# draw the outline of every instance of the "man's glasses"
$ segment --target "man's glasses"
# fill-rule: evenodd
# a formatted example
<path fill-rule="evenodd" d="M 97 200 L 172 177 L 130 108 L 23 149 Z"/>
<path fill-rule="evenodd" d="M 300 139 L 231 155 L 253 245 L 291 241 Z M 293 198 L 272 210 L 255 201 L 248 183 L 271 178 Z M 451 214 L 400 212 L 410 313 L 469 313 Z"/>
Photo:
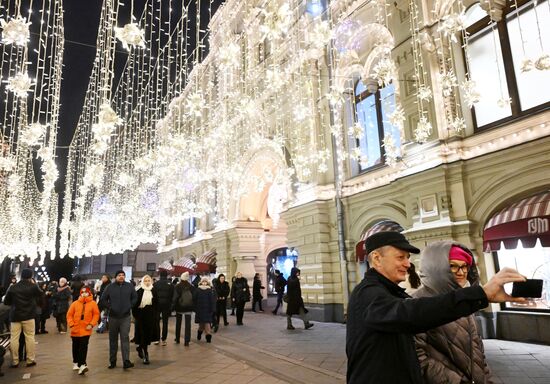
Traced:
<path fill-rule="evenodd" d="M 452 273 L 456 273 L 460 270 L 465 274 L 467 274 L 469 270 L 469 266 L 466 264 L 462 265 L 462 266 L 450 264 L 450 269 Z"/>

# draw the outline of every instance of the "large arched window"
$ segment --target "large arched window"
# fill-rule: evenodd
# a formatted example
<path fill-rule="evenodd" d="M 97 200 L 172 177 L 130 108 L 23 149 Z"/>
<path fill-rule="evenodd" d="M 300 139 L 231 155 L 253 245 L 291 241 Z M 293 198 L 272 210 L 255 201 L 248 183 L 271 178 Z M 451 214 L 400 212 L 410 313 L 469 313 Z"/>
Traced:
<path fill-rule="evenodd" d="M 383 144 L 385 136 L 392 135 L 395 146 L 399 151 L 401 145 L 401 141 L 399 128 L 390 124 L 388 117 L 395 109 L 395 89 L 392 83 L 383 88 L 366 86 L 363 81 L 359 80 L 355 87 L 355 117 L 357 121 L 363 129 L 363 134 L 360 138 L 356 139 L 356 146 L 360 151 L 361 157 L 359 163 L 359 172 L 361 172 L 386 163 L 384 158 L 385 152 Z"/>
<path fill-rule="evenodd" d="M 470 76 L 476 83 L 476 87 L 481 99 L 474 105 L 473 112 L 477 128 L 486 128 L 500 124 L 516 118 L 523 117 L 543 109 L 550 107 L 550 92 L 538 91 L 550 89 L 550 78 L 548 69 L 541 69 L 541 58 L 544 53 L 543 48 L 550 47 L 550 13 L 548 5 L 549 0 L 537 2 L 532 1 L 519 1 L 516 9 L 513 2 L 509 2 L 505 9 L 501 21 L 493 22 L 482 9 L 479 3 L 474 4 L 466 11 L 467 39 L 466 52 Z"/>

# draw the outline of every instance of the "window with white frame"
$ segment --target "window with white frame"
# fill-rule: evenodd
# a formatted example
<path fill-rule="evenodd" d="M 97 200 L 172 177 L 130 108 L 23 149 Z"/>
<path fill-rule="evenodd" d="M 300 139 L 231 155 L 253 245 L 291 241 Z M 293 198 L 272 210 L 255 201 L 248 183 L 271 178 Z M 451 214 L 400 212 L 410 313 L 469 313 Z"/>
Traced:
<path fill-rule="evenodd" d="M 476 84 L 476 88 L 480 95 L 479 101 L 474 105 L 473 113 L 477 128 L 486 128 L 516 118 L 525 116 L 550 107 L 550 92 L 537 92 L 536 89 L 550 89 L 550 78 L 548 66 L 550 62 L 548 55 L 550 44 L 550 12 L 549 1 L 517 1 L 517 8 L 514 2 L 508 2 L 502 20 L 493 22 L 477 2 L 466 11 L 466 42 L 465 46 L 468 69 L 471 78 Z"/>

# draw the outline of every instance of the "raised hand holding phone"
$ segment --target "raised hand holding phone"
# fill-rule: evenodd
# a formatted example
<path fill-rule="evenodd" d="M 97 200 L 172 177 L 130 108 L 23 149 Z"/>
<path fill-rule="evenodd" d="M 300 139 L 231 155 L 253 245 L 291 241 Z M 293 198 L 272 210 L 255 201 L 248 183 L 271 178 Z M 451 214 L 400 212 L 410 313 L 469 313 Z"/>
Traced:
<path fill-rule="evenodd" d="M 522 282 L 526 281 L 526 277 L 520 274 L 515 270 L 511 268 L 503 268 L 496 274 L 482 287 L 489 301 L 494 303 L 509 302 L 524 302 L 527 300 L 523 297 L 512 297 L 506 293 L 503 287 L 506 283 Z"/>

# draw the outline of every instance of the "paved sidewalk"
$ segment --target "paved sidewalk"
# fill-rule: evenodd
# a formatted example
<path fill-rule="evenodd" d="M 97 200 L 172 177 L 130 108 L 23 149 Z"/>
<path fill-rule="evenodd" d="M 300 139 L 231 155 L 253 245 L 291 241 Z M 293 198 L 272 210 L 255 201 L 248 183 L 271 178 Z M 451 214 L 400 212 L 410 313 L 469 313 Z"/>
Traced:
<path fill-rule="evenodd" d="M 234 316 L 228 316 L 229 326 L 223 327 L 214 335 L 212 344 L 196 341 L 196 327 L 193 325 L 191 346 L 187 347 L 173 342 L 175 318 L 170 319 L 170 329 L 167 346 L 150 346 L 151 365 L 145 366 L 138 359 L 134 344 L 131 344 L 131 358 L 136 364 L 135 368 L 125 371 L 121 367 L 120 354 L 117 368 L 113 370 L 108 369 L 108 335 L 95 333 L 91 338 L 88 361 L 90 371 L 83 378 L 72 371 L 71 346 L 70 336 L 53 333 L 37 336 L 37 366 L 28 368 L 22 366 L 15 369 L 8 368 L 10 357 L 8 352 L 3 370 L 6 374 L 0 382 L 25 384 L 46 383 L 74 384 L 75 380 L 112 384 L 123 382 L 129 384 L 149 382 L 176 383 L 197 383 L 204 380 L 210 384 L 221 383 L 257 383 L 261 384 L 282 383 L 330 384 L 335 383 L 345 383 L 346 362 L 345 351 L 345 325 L 332 323 L 316 323 L 312 329 L 305 331 L 301 320 L 294 319 L 295 331 L 286 331 L 286 317 L 273 315 L 268 311 L 259 314 L 245 311 L 243 327 L 236 327 Z M 485 345 L 487 357 L 497 383 L 510 384 L 550 383 L 550 346 L 509 342 L 496 340 L 486 340 Z M 53 330 L 56 321 L 50 318 L 46 329 Z M 31 373 L 30 379 L 23 380 L 24 373 Z"/>

